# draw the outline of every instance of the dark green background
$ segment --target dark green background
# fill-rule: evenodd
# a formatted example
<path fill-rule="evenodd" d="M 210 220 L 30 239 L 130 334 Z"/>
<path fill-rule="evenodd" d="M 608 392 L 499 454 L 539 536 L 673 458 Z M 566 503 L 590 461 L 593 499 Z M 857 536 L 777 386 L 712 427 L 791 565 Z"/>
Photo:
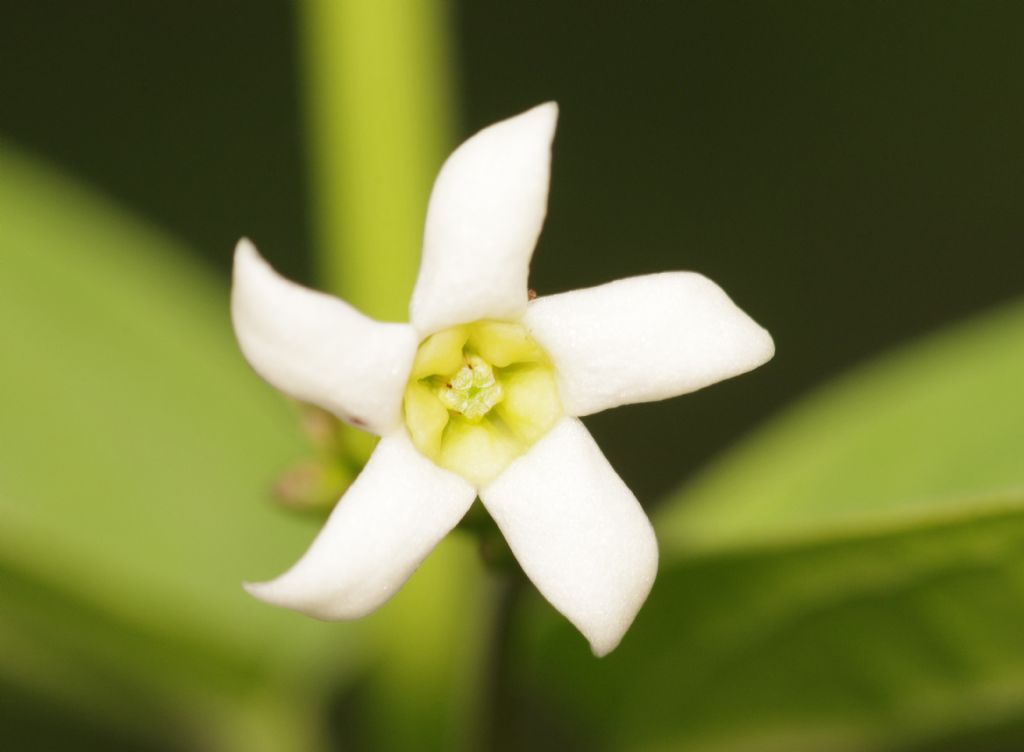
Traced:
<path fill-rule="evenodd" d="M 612 462 L 647 506 L 746 430 L 796 396 L 873 353 L 1022 293 L 1024 269 L 1024 4 L 1012 2 L 765 2 L 501 3 L 465 1 L 451 6 L 462 136 L 549 98 L 561 104 L 548 223 L 536 255 L 532 284 L 541 294 L 674 267 L 699 270 L 715 280 L 776 337 L 778 356 L 759 372 L 667 404 L 639 406 L 587 419 Z M 0 18 L 0 136 L 44 156 L 186 240 L 227 286 L 230 251 L 240 234 L 252 235 L 279 269 L 312 283 L 297 20 L 291 2 L 144 3 L 126 1 L 5 3 Z M 24 699 L 0 715 L 32 719 Z"/>
<path fill-rule="evenodd" d="M 1021 292 L 1024 280 L 1024 5 L 1009 2 L 867 3 L 654 2 L 578 4 L 465 2 L 452 6 L 462 135 L 549 98 L 561 104 L 549 219 L 535 259 L 532 283 L 542 293 L 670 268 L 697 269 L 714 279 L 777 337 L 778 357 L 762 371 L 687 399 L 599 416 L 589 421 L 618 470 L 648 503 L 747 427 L 801 391 L 874 352 Z M 0 29 L 0 135 L 43 154 L 189 241 L 226 281 L 232 243 L 243 233 L 258 238 L 267 255 L 287 273 L 311 282 L 297 26 L 292 3 L 223 1 L 200 5 L 103 1 L 88 3 L 8 3 Z"/>
<path fill-rule="evenodd" d="M 999 2 L 927 3 L 608 3 L 585 9 L 572 3 L 465 3 L 452 6 L 463 135 L 542 100 L 555 98 L 561 106 L 549 219 L 534 265 L 533 285 L 544 293 L 667 268 L 693 268 L 715 279 L 776 336 L 780 355 L 763 371 L 693 398 L 601 416 L 590 421 L 608 454 L 641 497 L 650 500 L 746 427 L 804 389 L 872 352 L 1021 292 L 1024 272 L 1024 148 L 1024 6 Z M 225 279 L 231 248 L 240 234 L 251 234 L 284 271 L 310 282 L 309 242 L 296 19 L 290 2 L 186 5 L 108 1 L 91 3 L 9 3 L 0 26 L 0 134 L 58 162 L 187 240 Z M 632 452 L 638 434 L 660 438 Z"/>

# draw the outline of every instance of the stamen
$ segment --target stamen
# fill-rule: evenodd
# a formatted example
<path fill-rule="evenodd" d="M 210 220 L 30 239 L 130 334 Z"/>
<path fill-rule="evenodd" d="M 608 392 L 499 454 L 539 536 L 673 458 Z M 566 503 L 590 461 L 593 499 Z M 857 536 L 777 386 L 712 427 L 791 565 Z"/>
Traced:
<path fill-rule="evenodd" d="M 472 421 L 481 419 L 504 398 L 504 390 L 496 380 L 491 366 L 479 356 L 469 355 L 466 359 L 466 364 L 442 387 L 438 391 L 438 397 L 447 409 L 458 413 Z"/>
<path fill-rule="evenodd" d="M 456 374 L 451 381 L 452 388 L 458 391 L 464 391 L 471 388 L 474 380 L 473 371 L 467 366 L 463 366 Z"/>

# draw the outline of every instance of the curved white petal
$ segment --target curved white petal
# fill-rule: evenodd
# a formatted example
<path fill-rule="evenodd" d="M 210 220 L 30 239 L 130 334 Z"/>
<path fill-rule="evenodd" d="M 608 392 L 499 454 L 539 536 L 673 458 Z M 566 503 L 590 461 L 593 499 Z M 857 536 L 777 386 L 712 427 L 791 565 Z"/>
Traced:
<path fill-rule="evenodd" d="M 701 275 L 690 272 L 671 272 L 622 279 L 600 286 L 539 298 L 531 302 L 523 321 L 534 338 L 546 349 L 556 366 L 565 412 L 579 417 L 624 404 L 664 399 L 683 394 L 750 370 L 768 361 L 775 352 L 771 336 L 733 303 L 717 285 Z"/>
<path fill-rule="evenodd" d="M 339 502 L 308 551 L 292 569 L 271 582 L 244 585 L 250 594 L 270 603 L 300 611 L 324 620 L 355 619 L 370 613 L 390 598 L 415 570 L 434 546 L 459 522 L 476 497 L 476 490 L 460 477 L 433 464 L 413 447 L 403 430 L 382 439 L 361 474 Z"/>
<path fill-rule="evenodd" d="M 480 493 L 481 499 L 503 533 L 522 568 L 544 596 L 584 634 L 596 655 L 605 655 L 618 645 L 650 591 L 657 569 L 657 543 L 651 526 L 640 504 L 606 460 L 589 433 L 577 418 L 565 418 Z"/>
<path fill-rule="evenodd" d="M 375 322 L 337 298 L 302 287 L 279 276 L 259 254 L 251 242 L 243 238 L 235 251 L 232 314 L 236 335 L 243 354 L 260 376 L 282 391 L 298 399 L 321 406 L 354 425 L 379 434 L 391 432 L 400 422 L 401 400 L 418 343 L 418 335 L 411 325 Z"/>
<path fill-rule="evenodd" d="M 528 267 L 546 212 L 550 166 L 550 149 L 557 118 L 557 104 L 550 102 L 482 130 L 460 146 L 444 164 L 435 183 L 428 207 L 421 265 L 410 308 L 411 322 L 425 335 L 452 325 L 486 318 L 518 319 L 526 308 Z"/>

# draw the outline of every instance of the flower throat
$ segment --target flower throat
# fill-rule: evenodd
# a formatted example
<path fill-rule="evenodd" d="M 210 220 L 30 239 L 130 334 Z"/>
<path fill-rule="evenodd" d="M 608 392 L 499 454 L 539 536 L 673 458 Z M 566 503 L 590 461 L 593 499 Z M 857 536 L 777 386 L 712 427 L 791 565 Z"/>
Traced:
<path fill-rule="evenodd" d="M 521 324 L 484 320 L 443 330 L 423 340 L 418 350 L 403 401 L 405 423 L 415 446 L 437 464 L 458 473 L 478 485 L 486 484 L 551 428 L 563 413 L 550 359 Z"/>

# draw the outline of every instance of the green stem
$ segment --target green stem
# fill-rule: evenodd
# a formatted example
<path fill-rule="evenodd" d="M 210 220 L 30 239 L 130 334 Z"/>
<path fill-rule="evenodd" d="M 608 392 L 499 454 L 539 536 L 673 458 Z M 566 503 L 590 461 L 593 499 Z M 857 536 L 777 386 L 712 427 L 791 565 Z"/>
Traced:
<path fill-rule="evenodd" d="M 307 91 L 314 201 L 315 260 L 321 286 L 334 291 L 371 316 L 404 321 L 418 266 L 424 216 L 432 180 L 453 142 L 446 3 L 439 0 L 306 0 L 302 7 L 303 46 L 306 51 Z M 458 536 L 449 536 L 391 601 L 361 624 L 377 663 L 361 697 L 367 746 L 378 750 L 471 748 L 481 705 L 479 668 L 489 624 L 488 590 L 474 545 Z"/>
<path fill-rule="evenodd" d="M 485 682 L 482 688 L 486 699 L 481 710 L 482 720 L 479 725 L 477 748 L 491 750 L 514 749 L 516 736 L 514 725 L 516 717 L 507 710 L 516 706 L 516 699 L 512 690 L 511 677 L 513 671 L 511 647 L 514 614 L 527 581 L 521 569 L 517 566 L 492 575 L 497 578 L 493 600 L 493 621 L 490 634 L 491 641 L 484 670 Z"/>
<path fill-rule="evenodd" d="M 429 0 L 306 0 L 303 5 L 302 33 L 308 71 L 307 102 L 311 142 L 316 260 L 321 283 L 370 315 L 391 320 L 404 320 L 418 265 L 424 215 L 430 186 L 452 140 L 452 96 L 448 63 L 447 3 Z"/>

